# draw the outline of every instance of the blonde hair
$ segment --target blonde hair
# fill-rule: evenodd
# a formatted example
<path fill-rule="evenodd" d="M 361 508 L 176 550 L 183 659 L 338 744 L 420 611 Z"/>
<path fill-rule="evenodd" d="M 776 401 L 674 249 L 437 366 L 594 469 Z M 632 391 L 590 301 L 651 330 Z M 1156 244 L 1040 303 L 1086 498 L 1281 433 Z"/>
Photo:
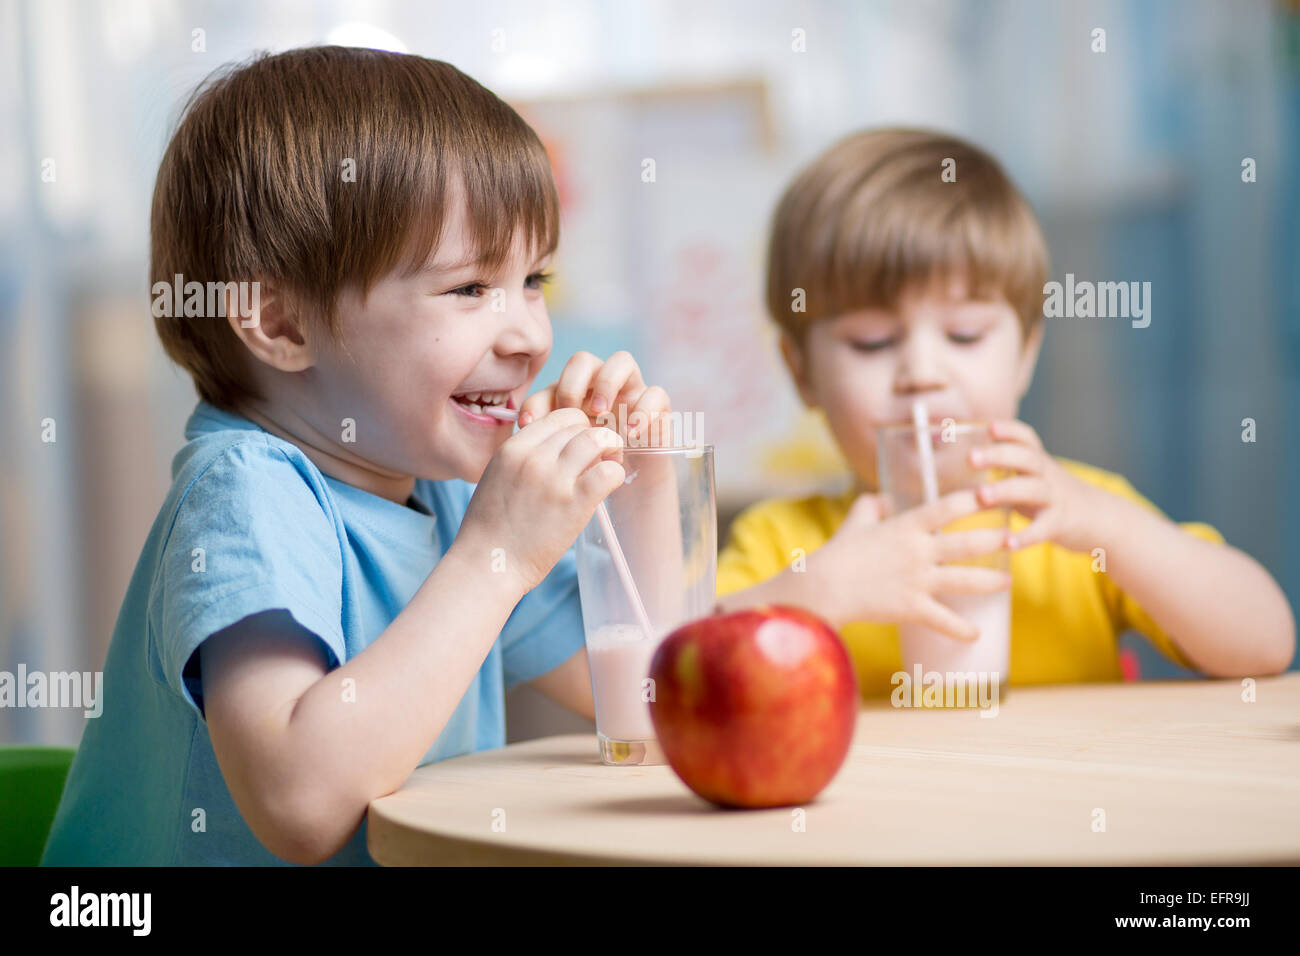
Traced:
<path fill-rule="evenodd" d="M 770 316 L 798 343 L 811 322 L 863 308 L 893 308 L 902 292 L 959 274 L 968 279 L 972 298 L 1003 297 L 1016 310 L 1025 338 L 1042 318 L 1042 290 L 1049 269 L 1046 243 L 1031 208 L 992 156 L 956 137 L 924 130 L 891 128 L 863 131 L 841 140 L 801 171 L 782 196 L 773 217 L 768 255 L 766 298 Z M 797 290 L 803 290 L 803 311 L 798 311 Z M 945 182 L 945 169 L 950 169 L 956 179 Z"/>
<path fill-rule="evenodd" d="M 322 45 L 259 57 L 209 78 L 193 95 L 161 161 L 152 201 L 150 283 L 172 282 L 175 275 L 204 284 L 270 280 L 334 341 L 339 335 L 336 298 L 344 288 L 357 286 L 363 295 L 393 267 L 420 268 L 439 241 L 451 194 L 459 184 L 472 250 L 485 267 L 496 268 L 508 258 L 519 230 L 538 256 L 553 251 L 558 240 L 559 203 L 549 162 L 538 136 L 508 104 L 450 64 L 417 56 Z M 154 318 L 166 354 L 190 373 L 201 398 L 231 410 L 242 397 L 260 398 L 248 372 L 248 351 L 225 319 L 169 316 Z"/>

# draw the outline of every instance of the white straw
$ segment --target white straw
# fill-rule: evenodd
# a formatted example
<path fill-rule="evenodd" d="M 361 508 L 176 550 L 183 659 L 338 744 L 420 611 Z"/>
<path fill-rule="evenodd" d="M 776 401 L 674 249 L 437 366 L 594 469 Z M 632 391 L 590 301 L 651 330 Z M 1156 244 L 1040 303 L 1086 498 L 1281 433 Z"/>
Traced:
<path fill-rule="evenodd" d="M 634 613 L 646 639 L 650 640 L 655 637 L 646 611 L 632 576 L 624 553 L 620 545 L 608 513 L 604 500 L 597 505 L 596 515 L 606 539 L 610 553 Z"/>
<path fill-rule="evenodd" d="M 925 499 L 926 503 L 932 503 L 938 499 L 937 482 L 932 446 L 928 412 L 923 399 L 916 399 L 912 406 L 912 412 Z"/>
<path fill-rule="evenodd" d="M 654 635 L 648 616 L 608 513 L 606 503 L 602 500 L 597 507 L 596 514 L 618 574 L 634 614 L 646 639 L 653 639 Z M 498 406 L 482 406 L 484 414 L 506 421 L 518 421 L 518 410 Z"/>

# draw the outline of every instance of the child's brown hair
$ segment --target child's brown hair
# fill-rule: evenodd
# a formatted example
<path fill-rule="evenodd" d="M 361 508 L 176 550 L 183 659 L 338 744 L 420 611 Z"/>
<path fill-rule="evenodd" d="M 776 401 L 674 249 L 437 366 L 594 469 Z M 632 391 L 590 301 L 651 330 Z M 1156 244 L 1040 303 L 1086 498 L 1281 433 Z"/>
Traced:
<path fill-rule="evenodd" d="M 485 268 L 497 268 L 508 258 L 518 231 L 539 255 L 553 251 L 558 239 L 559 203 L 549 162 L 538 136 L 513 109 L 477 82 L 445 62 L 367 49 L 322 46 L 260 56 L 210 78 L 194 93 L 161 162 L 152 201 L 150 282 L 220 283 L 270 281 L 303 319 L 336 340 L 341 326 L 335 300 L 342 289 L 355 285 L 363 294 L 393 268 L 419 269 L 438 243 L 451 195 L 463 197 L 470 240 Z M 231 410 L 242 397 L 261 398 L 248 373 L 248 352 L 225 318 L 155 317 L 156 327 L 167 355 L 190 373 L 201 398 Z"/>
<path fill-rule="evenodd" d="M 1049 269 L 1046 244 L 1031 208 L 993 158 L 957 137 L 923 130 L 891 128 L 863 131 L 838 142 L 804 169 L 786 190 L 775 211 L 769 243 L 766 298 L 771 317 L 798 343 L 811 322 L 862 308 L 892 308 L 903 291 L 956 275 L 967 277 L 972 298 L 1003 296 L 1018 314 L 1025 337 L 1042 318 L 1042 289 Z"/>

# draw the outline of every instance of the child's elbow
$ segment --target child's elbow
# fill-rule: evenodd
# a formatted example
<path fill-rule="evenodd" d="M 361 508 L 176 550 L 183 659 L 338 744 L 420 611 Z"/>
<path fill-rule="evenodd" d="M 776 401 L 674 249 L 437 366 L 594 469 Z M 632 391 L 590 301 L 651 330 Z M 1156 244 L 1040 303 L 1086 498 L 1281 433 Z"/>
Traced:
<path fill-rule="evenodd" d="M 327 861 L 345 847 L 359 825 L 345 826 L 339 822 L 347 816 L 317 797 L 282 801 L 278 811 L 261 814 L 262 823 L 254 829 L 254 834 L 268 851 L 284 861 L 300 866 L 314 866 Z"/>
<path fill-rule="evenodd" d="M 1279 634 L 1278 649 L 1270 664 L 1269 674 L 1278 674 L 1288 669 L 1294 658 L 1296 642 L 1295 631 L 1295 620 L 1288 603 L 1283 598 L 1282 622 L 1278 629 Z"/>
<path fill-rule="evenodd" d="M 1231 675 L 1234 676 L 1271 676 L 1279 674 L 1287 670 L 1293 661 L 1295 650 L 1295 620 L 1288 603 L 1283 597 L 1272 625 L 1261 630 L 1268 637 L 1263 646 L 1253 675 Z"/>
<path fill-rule="evenodd" d="M 262 843 L 276 857 L 286 862 L 301 866 L 314 866 L 328 860 L 333 854 L 326 849 L 314 835 L 298 833 L 280 833 L 259 838 Z"/>

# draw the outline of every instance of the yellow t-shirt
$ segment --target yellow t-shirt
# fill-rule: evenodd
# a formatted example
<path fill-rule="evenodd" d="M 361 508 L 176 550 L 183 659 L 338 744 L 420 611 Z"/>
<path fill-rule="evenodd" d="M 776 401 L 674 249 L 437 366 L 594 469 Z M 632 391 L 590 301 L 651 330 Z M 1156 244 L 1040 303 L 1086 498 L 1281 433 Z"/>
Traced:
<path fill-rule="evenodd" d="M 1118 637 L 1127 629 L 1139 630 L 1167 657 L 1184 667 L 1193 666 L 1174 643 L 1133 599 L 1120 590 L 1104 572 L 1093 572 L 1094 556 L 1045 542 L 1011 553 L 1012 593 L 1012 625 L 1009 684 L 1026 684 L 1120 680 Z M 729 540 L 718 561 L 717 590 L 719 597 L 760 583 L 788 568 L 797 548 L 807 554 L 826 543 L 843 522 L 856 496 L 852 491 L 838 497 L 815 496 L 796 500 L 772 500 L 758 503 L 742 513 L 732 525 Z M 854 621 L 839 631 L 853 659 L 863 697 L 887 696 L 892 691 L 891 676 L 902 669 L 897 625 Z M 1160 513 L 1120 475 L 1057 457 L 1062 466 L 1085 481 Z M 1221 545 L 1225 540 L 1215 528 L 1201 523 L 1180 523 L 1180 528 L 1195 536 Z M 1012 511 L 1012 533 L 1029 525 L 1029 519 Z"/>

